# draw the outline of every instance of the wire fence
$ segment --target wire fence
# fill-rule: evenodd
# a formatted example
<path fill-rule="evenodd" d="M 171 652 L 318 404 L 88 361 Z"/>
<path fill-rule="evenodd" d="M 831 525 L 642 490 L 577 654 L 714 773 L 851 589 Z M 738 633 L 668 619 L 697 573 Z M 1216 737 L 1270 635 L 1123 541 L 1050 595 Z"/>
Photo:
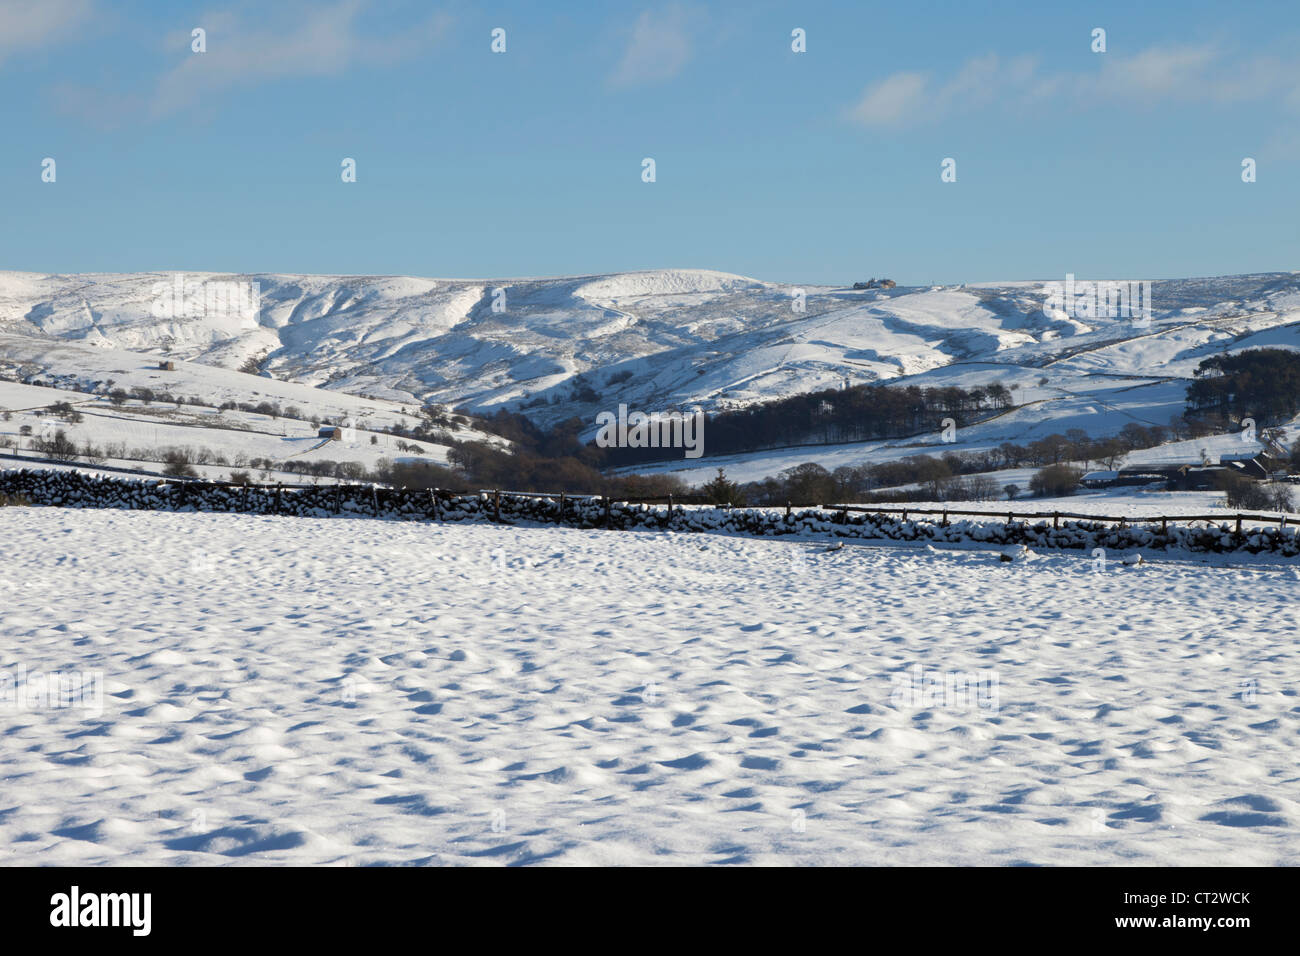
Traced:
<path fill-rule="evenodd" d="M 1006 524 L 1013 524 L 1018 519 L 1052 520 L 1054 527 L 1059 527 L 1060 520 L 1089 521 L 1104 524 L 1115 524 L 1121 527 L 1160 524 L 1162 531 L 1171 523 L 1191 524 L 1198 522 L 1219 523 L 1235 521 L 1237 531 L 1241 529 L 1243 522 L 1274 524 L 1284 527 L 1295 522 L 1294 517 L 1286 514 L 1264 514 L 1240 512 L 1222 513 L 1215 515 L 1110 516 L 1060 511 L 1041 512 L 987 511 L 941 508 L 891 508 L 870 506 L 834 505 L 817 507 L 848 512 L 882 514 L 900 514 L 904 521 L 911 515 L 940 515 L 942 524 L 947 524 L 949 516 L 969 517 L 1006 518 Z"/>

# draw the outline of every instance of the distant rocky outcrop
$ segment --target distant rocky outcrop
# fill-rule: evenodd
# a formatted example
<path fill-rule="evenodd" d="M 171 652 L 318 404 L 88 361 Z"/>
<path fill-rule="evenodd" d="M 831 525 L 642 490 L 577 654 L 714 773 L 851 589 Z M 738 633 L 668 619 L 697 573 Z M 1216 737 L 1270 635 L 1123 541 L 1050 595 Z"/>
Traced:
<path fill-rule="evenodd" d="M 856 290 L 881 289 L 888 289 L 896 287 L 896 281 L 887 278 L 879 279 L 873 278 L 865 282 L 855 282 L 852 288 Z"/>

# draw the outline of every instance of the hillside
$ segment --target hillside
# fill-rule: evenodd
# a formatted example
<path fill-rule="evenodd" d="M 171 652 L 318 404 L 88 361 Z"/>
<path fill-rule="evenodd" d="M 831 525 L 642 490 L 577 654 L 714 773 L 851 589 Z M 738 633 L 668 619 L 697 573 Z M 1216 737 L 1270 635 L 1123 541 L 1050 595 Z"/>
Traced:
<path fill-rule="evenodd" d="M 89 444 L 99 453 L 91 458 L 80 455 L 78 467 L 99 466 L 158 473 L 167 452 L 183 452 L 201 477 L 224 479 L 233 471 L 251 471 L 262 480 L 301 481 L 289 463 L 352 463 L 355 474 L 373 471 L 381 460 L 447 463 L 448 441 L 479 440 L 502 445 L 502 440 L 452 420 L 434 429 L 443 441 L 406 441 L 396 435 L 429 426 L 417 408 L 198 364 L 177 362 L 172 370 L 162 370 L 157 359 L 140 353 L 79 342 L 55 342 L 30 336 L 0 335 L 0 378 L 0 410 L 0 467 L 19 467 L 38 456 L 32 444 L 60 433 L 80 449 Z M 316 432 L 323 421 L 347 426 L 343 441 L 321 442 Z M 51 412 L 60 403 L 76 411 L 76 420 Z"/>
<path fill-rule="evenodd" d="M 363 428 L 409 427 L 424 403 L 443 403 L 463 412 L 522 411 L 543 426 L 576 416 L 594 424 L 596 412 L 624 404 L 646 410 L 691 407 L 717 410 L 849 383 L 894 382 L 928 386 L 1006 384 L 1020 408 L 958 435 L 958 448 L 1026 440 L 1075 427 L 1102 436 L 1133 422 L 1162 424 L 1182 409 L 1184 382 L 1201 359 L 1218 352 L 1268 344 L 1300 348 L 1300 272 L 1153 282 L 1153 321 L 1072 317 L 1045 307 L 1043 281 L 879 290 L 789 286 L 706 270 L 664 270 L 624 274 L 536 279 L 449 280 L 402 277 L 190 274 L 187 282 L 258 284 L 261 309 L 255 317 L 230 312 L 185 316 L 196 296 L 175 296 L 176 274 L 54 275 L 0 272 L 0 371 L 12 379 L 83 388 L 109 381 L 196 397 L 205 403 L 272 401 L 301 408 L 305 419 L 354 417 Z M 828 465 L 907 453 L 939 440 L 935 437 L 746 456 L 746 474 L 769 471 L 783 460 L 824 460 Z M 690 462 L 692 478 L 713 469 L 707 457 Z M 272 379 L 236 373 L 250 360 Z M 178 362 L 172 373 L 156 368 L 163 356 Z M 799 290 L 805 295 L 803 313 L 792 308 Z"/>

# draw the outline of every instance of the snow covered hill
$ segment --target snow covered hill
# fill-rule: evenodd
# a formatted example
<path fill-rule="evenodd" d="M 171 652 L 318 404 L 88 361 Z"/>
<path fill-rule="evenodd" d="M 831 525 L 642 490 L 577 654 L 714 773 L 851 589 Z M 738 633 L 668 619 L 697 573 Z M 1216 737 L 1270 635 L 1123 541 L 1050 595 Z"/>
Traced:
<path fill-rule="evenodd" d="M 529 405 L 529 412 L 544 423 L 623 401 L 645 409 L 697 403 L 705 408 L 734 405 L 853 382 L 911 378 L 937 382 L 999 376 L 1027 386 L 1043 374 L 1059 385 L 1104 375 L 1132 378 L 1186 376 L 1202 356 L 1224 348 L 1260 344 L 1300 344 L 1300 273 L 1157 281 L 1151 287 L 1154 312 L 1149 328 L 1126 319 L 1071 317 L 1047 305 L 1043 281 L 879 290 L 789 286 L 706 270 L 663 270 L 612 275 L 537 279 L 452 280 L 399 277 L 188 274 L 189 294 L 176 295 L 177 274 L 71 275 L 0 273 L 0 333 L 154 353 L 166 348 L 177 359 L 232 368 L 265 355 L 264 368 L 280 379 L 405 402 L 437 401 L 473 411 Z M 208 288 L 240 283 L 258 286 L 261 311 L 253 318 L 214 308 Z M 581 373 L 600 395 L 597 403 L 576 397 L 573 378 Z"/>
<path fill-rule="evenodd" d="M 1081 317 L 1049 306 L 1045 282 L 1010 282 L 951 287 L 872 289 L 788 286 L 713 271 L 678 269 L 608 275 L 535 279 L 454 280 L 401 277 L 188 274 L 54 275 L 0 272 L 0 367 L 61 384 L 154 377 L 161 356 L 178 361 L 171 388 L 216 404 L 262 395 L 308 408 L 318 417 L 364 414 L 374 425 L 403 423 L 426 401 L 448 404 L 470 413 L 510 407 L 545 425 L 576 416 L 588 421 L 621 403 L 643 410 L 732 407 L 851 382 L 894 382 L 927 386 L 1007 384 L 1019 409 L 981 427 L 964 430 L 953 450 L 1028 440 L 1078 427 L 1095 436 L 1114 434 L 1127 423 L 1163 424 L 1183 407 L 1183 385 L 1199 361 L 1216 352 L 1266 345 L 1300 348 L 1300 272 L 1153 282 L 1151 321 Z M 750 478 L 802 461 L 841 464 L 914 453 L 940 441 L 935 438 L 762 454 L 730 462 Z M 260 311 L 241 312 L 239 295 L 213 296 L 213 290 L 256 290 Z M 691 480 L 713 472 L 707 457 L 687 463 Z M 276 380 L 233 373 L 251 359 Z"/>
<path fill-rule="evenodd" d="M 305 464 L 346 461 L 373 472 L 382 459 L 447 464 L 448 440 L 506 443 L 455 419 L 434 428 L 438 440 L 405 441 L 395 435 L 430 426 L 415 407 L 193 363 L 177 362 L 167 370 L 153 357 L 121 349 L 15 335 L 0 335 L 0 467 L 19 468 L 42 457 L 33 445 L 60 432 L 80 450 L 89 444 L 98 454 L 81 456 L 77 467 L 94 472 L 96 465 L 161 473 L 166 452 L 185 451 L 198 476 L 223 480 L 261 460 L 252 470 L 260 480 L 303 481 L 285 467 L 290 460 Z M 318 427 L 322 421 L 345 426 L 342 441 L 319 442 Z M 75 409 L 75 419 L 50 413 L 60 403 Z M 26 384 L 12 379 L 32 379 L 42 384 Z"/>

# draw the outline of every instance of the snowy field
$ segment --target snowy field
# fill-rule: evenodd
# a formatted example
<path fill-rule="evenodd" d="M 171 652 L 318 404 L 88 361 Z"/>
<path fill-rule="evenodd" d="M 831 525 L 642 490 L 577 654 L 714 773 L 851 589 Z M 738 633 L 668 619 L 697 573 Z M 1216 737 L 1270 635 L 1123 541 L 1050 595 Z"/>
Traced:
<path fill-rule="evenodd" d="M 410 442 L 363 426 L 413 428 L 420 420 L 383 407 L 377 417 L 362 419 L 377 403 L 356 399 L 357 409 L 334 420 L 354 423 L 344 440 L 321 445 L 316 425 L 306 418 L 278 417 L 233 409 L 218 410 L 217 406 L 176 405 L 160 402 L 144 403 L 130 398 L 118 406 L 92 394 L 0 381 L 0 407 L 9 417 L 0 422 L 0 448 L 6 454 L 35 459 L 41 455 L 33 446 L 38 438 L 51 439 L 59 430 L 79 448 L 91 443 L 100 453 L 100 464 L 161 474 L 164 452 L 170 449 L 189 449 L 198 476 L 219 480 L 228 479 L 232 471 L 248 471 L 250 458 L 282 463 L 294 458 L 305 463 L 354 461 L 370 471 L 383 459 L 446 464 L 449 446 L 424 440 Z M 235 381 L 226 387 L 232 390 L 239 380 L 259 384 L 270 380 L 203 367 L 201 378 L 219 381 L 222 375 Z M 504 441 L 467 427 L 449 426 L 441 430 L 461 440 L 484 440 L 503 445 Z M 46 413 L 58 401 L 74 405 L 84 419 L 76 424 Z M 266 480 L 294 483 L 312 479 L 287 470 L 267 469 Z M 327 396 L 329 408 L 339 408 L 349 396 L 316 389 L 299 389 L 309 394 Z M 302 416 L 320 414 L 318 403 L 284 406 Z M 225 460 L 226 464 L 207 464 L 196 461 L 199 448 Z M 121 455 L 149 450 L 152 460 L 110 454 L 115 445 Z M 149 387 L 162 390 L 163 385 L 151 374 Z M 249 390 L 241 400 L 248 402 L 262 393 Z M 28 467 L 11 458 L 4 467 Z M 95 468 L 83 462 L 79 469 L 94 474 Z M 48 467 L 49 462 L 34 463 L 34 467 Z M 419 453 L 408 453 L 413 445 Z"/>
<path fill-rule="evenodd" d="M 745 539 L 716 536 L 168 513 L 0 508 L 1 669 L 0 862 L 11 864 L 513 864 L 1300 864 L 1296 685 L 1300 667 L 1291 602 L 1298 576 L 1286 566 L 1237 567 L 1156 559 L 1137 567 L 1061 554 L 1000 563 L 993 552 Z M 86 693 L 53 708 L 36 674 L 83 672 Z"/>
<path fill-rule="evenodd" d="M 860 506 L 887 509 L 916 508 L 984 512 L 1004 517 L 1008 514 L 1049 514 L 1055 512 L 1118 517 L 1179 516 L 1202 516 L 1215 515 L 1218 521 L 1227 521 L 1240 510 L 1228 507 L 1223 492 L 1211 491 L 1182 491 L 1176 492 L 1126 487 L 1096 491 L 1084 490 L 1075 495 L 1060 497 L 1023 497 L 1013 500 L 936 502 L 919 497 L 915 500 Z M 1280 512 L 1252 511 L 1261 514 L 1281 514 Z"/>

